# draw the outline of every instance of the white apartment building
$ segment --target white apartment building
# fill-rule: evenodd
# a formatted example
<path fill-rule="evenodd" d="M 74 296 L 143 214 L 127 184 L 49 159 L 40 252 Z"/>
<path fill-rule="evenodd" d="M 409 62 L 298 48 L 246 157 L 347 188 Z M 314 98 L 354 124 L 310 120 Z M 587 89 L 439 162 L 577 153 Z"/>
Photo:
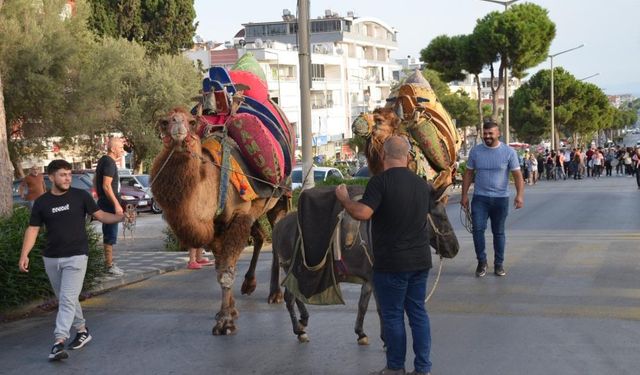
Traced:
<path fill-rule="evenodd" d="M 345 141 L 352 137 L 351 124 L 354 118 L 361 113 L 384 105 L 394 82 L 394 75 L 402 68 L 390 56 L 391 52 L 397 49 L 396 30 L 379 19 L 364 17 L 357 17 L 350 11 L 345 18 L 327 9 L 324 16 L 310 20 L 311 66 L 311 80 L 312 130 L 317 153 L 333 157 L 342 157 L 352 152 L 344 147 Z M 279 103 L 290 121 L 296 125 L 296 132 L 300 146 L 300 77 L 297 41 L 297 20 L 288 10 L 284 10 L 281 21 L 242 24 L 245 28 L 234 36 L 233 42 L 227 42 L 224 50 L 210 51 L 210 66 L 220 65 L 230 67 L 239 57 L 248 52 L 252 53 L 261 64 L 265 72 L 271 97 Z"/>
<path fill-rule="evenodd" d="M 470 98 L 476 100 L 478 99 L 477 81 L 474 75 L 468 74 L 463 81 L 454 81 L 449 83 L 449 86 L 452 93 L 461 90 L 469 94 Z M 482 103 L 492 105 L 491 77 L 480 77 Z M 520 79 L 513 77 L 509 77 L 509 88 L 508 93 L 509 97 L 512 97 L 514 93 L 522 84 Z M 497 93 L 496 91 L 497 99 L 497 105 L 499 110 L 504 110 L 504 87 L 503 85 Z M 497 76 L 494 80 L 494 86 L 497 85 Z"/>

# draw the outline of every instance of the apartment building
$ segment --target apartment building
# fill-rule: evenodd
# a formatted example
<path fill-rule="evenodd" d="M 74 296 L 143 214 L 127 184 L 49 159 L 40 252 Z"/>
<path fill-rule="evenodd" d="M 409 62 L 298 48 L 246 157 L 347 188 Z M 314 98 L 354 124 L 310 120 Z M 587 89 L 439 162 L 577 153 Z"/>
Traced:
<path fill-rule="evenodd" d="M 327 9 L 323 16 L 310 20 L 311 68 L 311 93 L 313 143 L 317 152 L 331 158 L 353 157 L 353 150 L 344 147 L 348 139 L 352 137 L 351 124 L 354 118 L 362 112 L 371 110 L 384 105 L 401 67 L 389 56 L 397 47 L 396 30 L 378 18 L 358 17 L 349 11 L 345 17 Z M 300 145 L 300 76 L 297 37 L 297 20 L 290 11 L 284 10 L 281 20 L 270 22 L 246 23 L 231 41 L 224 43 L 224 48 L 209 49 L 209 64 L 230 67 L 243 54 L 252 53 L 264 68 L 271 97 L 279 103 L 291 122 L 296 125 L 296 134 Z M 193 58 L 198 54 L 191 51 L 186 55 L 206 66 L 206 59 Z"/>

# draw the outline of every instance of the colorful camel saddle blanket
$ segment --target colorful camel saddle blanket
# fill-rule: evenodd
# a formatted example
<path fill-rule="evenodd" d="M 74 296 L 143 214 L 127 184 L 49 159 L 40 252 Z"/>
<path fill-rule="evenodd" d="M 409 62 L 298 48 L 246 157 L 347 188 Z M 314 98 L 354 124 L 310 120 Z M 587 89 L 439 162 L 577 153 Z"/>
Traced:
<path fill-rule="evenodd" d="M 291 263 L 290 269 L 283 283 L 298 298 L 306 303 L 327 305 L 328 304 L 345 304 L 336 280 L 336 263 L 333 237 L 339 224 L 339 215 L 343 208 L 335 196 L 335 187 L 318 187 L 305 190 L 301 193 L 298 203 L 298 230 L 296 234 L 297 244 Z M 364 186 L 348 186 L 349 195 L 353 197 L 364 193 Z"/>
<path fill-rule="evenodd" d="M 250 178 L 247 177 L 248 168 L 243 167 L 242 159 L 235 155 L 233 155 L 233 151 L 229 159 L 230 161 L 228 166 L 222 166 L 228 168 L 230 172 L 229 177 L 230 182 L 239 193 L 242 199 L 246 201 L 251 201 L 259 197 Z M 221 166 L 223 160 L 222 153 L 222 143 L 215 137 L 211 136 L 202 141 L 202 147 L 207 150 L 217 165 Z M 272 189 L 268 189 L 271 194 Z"/>
<path fill-rule="evenodd" d="M 203 80 L 201 107 L 203 122 L 209 130 L 226 125 L 229 130 L 229 134 L 238 144 L 240 151 L 250 168 L 264 179 L 276 185 L 284 181 L 290 174 L 295 162 L 294 154 L 296 139 L 290 123 L 277 103 L 270 99 L 265 77 L 257 61 L 251 54 L 247 53 L 229 70 L 218 66 L 210 68 L 208 77 Z M 197 115 L 198 104 L 191 112 Z M 234 102 L 240 104 L 234 108 Z"/>

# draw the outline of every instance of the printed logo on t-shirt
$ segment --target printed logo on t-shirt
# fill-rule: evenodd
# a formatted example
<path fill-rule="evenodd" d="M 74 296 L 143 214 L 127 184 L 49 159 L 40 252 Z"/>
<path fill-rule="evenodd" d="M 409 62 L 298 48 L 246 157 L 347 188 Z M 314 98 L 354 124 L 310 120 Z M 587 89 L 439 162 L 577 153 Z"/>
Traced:
<path fill-rule="evenodd" d="M 52 208 L 52 213 L 57 213 L 59 212 L 71 210 L 70 209 L 68 202 L 66 205 Z"/>

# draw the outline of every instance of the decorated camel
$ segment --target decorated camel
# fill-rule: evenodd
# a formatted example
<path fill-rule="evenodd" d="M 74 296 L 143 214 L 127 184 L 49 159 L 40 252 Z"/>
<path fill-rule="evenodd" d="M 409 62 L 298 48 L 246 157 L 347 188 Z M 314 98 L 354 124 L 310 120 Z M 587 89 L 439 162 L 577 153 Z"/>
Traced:
<path fill-rule="evenodd" d="M 184 246 L 193 247 L 206 247 L 213 250 L 216 262 L 217 279 L 222 290 L 221 307 L 216 316 L 216 323 L 211 331 L 215 335 L 233 334 L 236 330 L 235 320 L 238 316 L 232 289 L 236 276 L 238 259 L 250 236 L 254 224 L 259 217 L 266 213 L 272 224 L 287 212 L 286 202 L 278 196 L 246 200 L 237 189 L 230 187 L 226 190 L 226 202 L 223 209 L 219 211 L 219 205 L 221 201 L 220 188 L 222 169 L 215 161 L 212 154 L 197 134 L 197 123 L 192 115 L 183 110 L 175 109 L 159 122 L 160 131 L 163 135 L 164 148 L 154 161 L 151 174 L 154 182 L 152 188 L 155 197 L 163 208 L 165 220 Z"/>
<path fill-rule="evenodd" d="M 437 98 L 432 88 L 421 72 L 416 71 L 400 86 L 392 92 L 385 107 L 376 109 L 373 113 L 363 113 L 353 123 L 354 134 L 362 136 L 366 139 L 365 155 L 372 175 L 382 172 L 382 145 L 386 139 L 393 135 L 405 136 L 411 145 L 411 159 L 408 166 L 415 172 L 426 179 L 433 181 L 435 191 L 442 191 L 452 183 L 453 175 L 457 153 L 461 144 L 461 139 L 449 115 Z"/>

